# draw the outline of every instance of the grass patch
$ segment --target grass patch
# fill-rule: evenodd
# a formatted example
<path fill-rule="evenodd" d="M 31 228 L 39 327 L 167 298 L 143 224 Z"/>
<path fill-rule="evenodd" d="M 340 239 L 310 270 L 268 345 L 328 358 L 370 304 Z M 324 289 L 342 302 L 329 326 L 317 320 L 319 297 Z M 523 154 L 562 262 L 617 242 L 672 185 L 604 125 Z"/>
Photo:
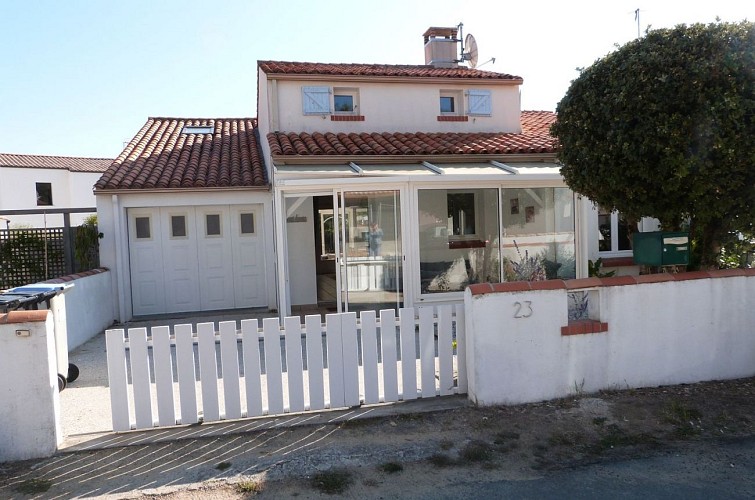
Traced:
<path fill-rule="evenodd" d="M 262 482 L 251 479 L 239 481 L 236 486 L 236 490 L 240 493 L 252 493 L 256 494 L 262 492 L 264 488 Z"/>
<path fill-rule="evenodd" d="M 701 433 L 700 422 L 703 414 L 696 408 L 689 407 L 675 400 L 669 403 L 663 410 L 663 416 L 665 421 L 675 426 L 673 433 L 675 437 L 684 439 L 698 435 Z"/>
<path fill-rule="evenodd" d="M 674 424 L 678 424 L 687 423 L 695 420 L 699 421 L 702 417 L 702 413 L 695 408 L 688 407 L 678 401 L 674 400 L 664 408 L 664 417 L 667 422 Z"/>
<path fill-rule="evenodd" d="M 401 463 L 395 462 L 387 462 L 380 465 L 379 468 L 383 472 L 391 474 L 403 471 L 404 467 Z"/>
<path fill-rule="evenodd" d="M 447 454 L 442 453 L 438 453 L 429 457 L 428 460 L 431 464 L 437 467 L 447 467 L 451 466 L 456 465 L 456 461 L 451 457 Z"/>
<path fill-rule="evenodd" d="M 472 441 L 463 447 L 460 451 L 460 458 L 466 461 L 473 462 L 485 462 L 491 460 L 493 457 L 493 449 L 488 443 L 481 441 Z"/>
<path fill-rule="evenodd" d="M 229 462 L 220 462 L 222 463 L 218 463 L 215 468 L 220 471 L 223 471 L 228 469 L 231 467 L 231 463 Z"/>
<path fill-rule="evenodd" d="M 651 435 L 645 433 L 635 434 L 630 434 L 625 432 L 615 424 L 613 424 L 607 427 L 608 433 L 599 440 L 595 447 L 595 451 L 600 452 L 615 448 L 631 446 L 646 445 L 653 445 L 657 444 L 657 440 Z"/>
<path fill-rule="evenodd" d="M 312 483 L 313 487 L 322 492 L 328 494 L 339 494 L 345 492 L 353 481 L 352 475 L 349 471 L 341 469 L 333 469 L 315 474 L 312 479 Z"/>
<path fill-rule="evenodd" d="M 52 482 L 48 480 L 42 479 L 33 478 L 24 481 L 18 485 L 15 489 L 16 491 L 25 495 L 33 495 L 43 493 L 48 491 L 52 485 Z"/>
<path fill-rule="evenodd" d="M 506 453 L 515 449 L 519 447 L 519 442 L 520 434 L 513 432 L 499 432 L 494 436 L 493 443 L 499 452 Z"/>

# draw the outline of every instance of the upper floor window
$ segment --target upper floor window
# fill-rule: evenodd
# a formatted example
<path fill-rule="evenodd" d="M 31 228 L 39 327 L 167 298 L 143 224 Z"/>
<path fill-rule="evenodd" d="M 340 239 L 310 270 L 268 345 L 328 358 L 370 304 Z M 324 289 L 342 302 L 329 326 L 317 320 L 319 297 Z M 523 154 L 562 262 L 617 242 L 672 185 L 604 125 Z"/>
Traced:
<path fill-rule="evenodd" d="M 51 183 L 36 183 L 36 192 L 37 206 L 52 206 L 53 204 Z"/>
<path fill-rule="evenodd" d="M 450 96 L 440 96 L 440 113 L 455 113 L 455 101 L 454 97 Z"/>
<path fill-rule="evenodd" d="M 357 115 L 359 110 L 359 90 L 355 88 L 332 88 L 325 86 L 304 86 L 302 89 L 302 110 L 305 115 L 318 114 L 316 115 L 336 114 Z"/>
<path fill-rule="evenodd" d="M 350 88 L 333 88 L 333 109 L 336 114 L 357 114 L 358 106 L 358 89 Z"/>
<path fill-rule="evenodd" d="M 441 90 L 439 96 L 439 112 L 438 121 L 468 121 L 469 116 L 492 116 L 492 95 L 490 90 Z"/>
<path fill-rule="evenodd" d="M 440 107 L 440 115 L 459 115 L 463 114 L 462 103 L 462 95 L 460 91 L 447 91 L 441 90 L 439 103 Z"/>
<path fill-rule="evenodd" d="M 616 211 L 612 211 L 603 207 L 598 207 L 598 219 L 599 237 L 598 246 L 599 252 L 620 252 L 632 250 L 630 239 L 632 232 L 631 224 L 627 220 L 624 215 Z"/>

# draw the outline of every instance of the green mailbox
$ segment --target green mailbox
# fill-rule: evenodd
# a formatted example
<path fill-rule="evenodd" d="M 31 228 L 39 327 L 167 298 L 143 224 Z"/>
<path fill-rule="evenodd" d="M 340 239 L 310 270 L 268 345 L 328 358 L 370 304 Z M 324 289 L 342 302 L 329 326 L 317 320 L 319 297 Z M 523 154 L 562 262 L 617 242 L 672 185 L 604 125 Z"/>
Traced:
<path fill-rule="evenodd" d="M 659 231 L 657 232 L 642 232 L 633 234 L 633 253 L 634 263 L 651 266 L 686 265 L 689 263 L 689 236 L 688 232 L 669 232 Z"/>

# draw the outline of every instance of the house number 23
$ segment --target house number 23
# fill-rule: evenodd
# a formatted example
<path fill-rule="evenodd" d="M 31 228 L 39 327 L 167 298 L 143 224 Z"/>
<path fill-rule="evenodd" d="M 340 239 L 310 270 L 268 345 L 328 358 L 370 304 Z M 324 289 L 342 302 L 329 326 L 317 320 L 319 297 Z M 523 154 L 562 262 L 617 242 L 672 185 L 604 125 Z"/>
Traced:
<path fill-rule="evenodd" d="M 531 301 L 527 301 L 519 302 L 518 301 L 513 304 L 515 309 L 514 318 L 528 318 L 532 316 L 533 312 L 531 304 Z"/>

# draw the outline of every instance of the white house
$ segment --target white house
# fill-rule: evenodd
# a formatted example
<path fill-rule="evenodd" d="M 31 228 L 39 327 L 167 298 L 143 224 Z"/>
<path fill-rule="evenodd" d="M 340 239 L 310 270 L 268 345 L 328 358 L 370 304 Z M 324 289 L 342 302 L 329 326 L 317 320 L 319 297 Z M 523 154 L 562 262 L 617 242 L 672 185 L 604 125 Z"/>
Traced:
<path fill-rule="evenodd" d="M 95 207 L 94 185 L 102 174 L 112 163 L 113 159 L 12 154 L 0 153 L 0 210 L 34 210 Z M 5 220 L 0 219 L 0 228 L 4 230 L 7 226 L 58 227 L 63 226 L 63 216 L 58 214 L 18 215 L 4 215 Z M 88 214 L 71 214 L 71 223 L 78 226 Z"/>
<path fill-rule="evenodd" d="M 113 270 L 121 320 L 148 314 L 260 306 L 278 310 L 282 313 L 373 309 L 462 300 L 467 284 L 538 278 L 570 278 L 587 276 L 587 260 L 598 258 L 598 214 L 589 201 L 578 198 L 565 185 L 556 162 L 556 145 L 548 130 L 555 113 L 519 110 L 521 77 L 462 66 L 457 59 L 457 28 L 431 28 L 424 33 L 425 65 L 336 64 L 258 61 L 258 119 L 150 118 L 96 185 L 98 215 L 102 232 L 100 262 Z"/>

